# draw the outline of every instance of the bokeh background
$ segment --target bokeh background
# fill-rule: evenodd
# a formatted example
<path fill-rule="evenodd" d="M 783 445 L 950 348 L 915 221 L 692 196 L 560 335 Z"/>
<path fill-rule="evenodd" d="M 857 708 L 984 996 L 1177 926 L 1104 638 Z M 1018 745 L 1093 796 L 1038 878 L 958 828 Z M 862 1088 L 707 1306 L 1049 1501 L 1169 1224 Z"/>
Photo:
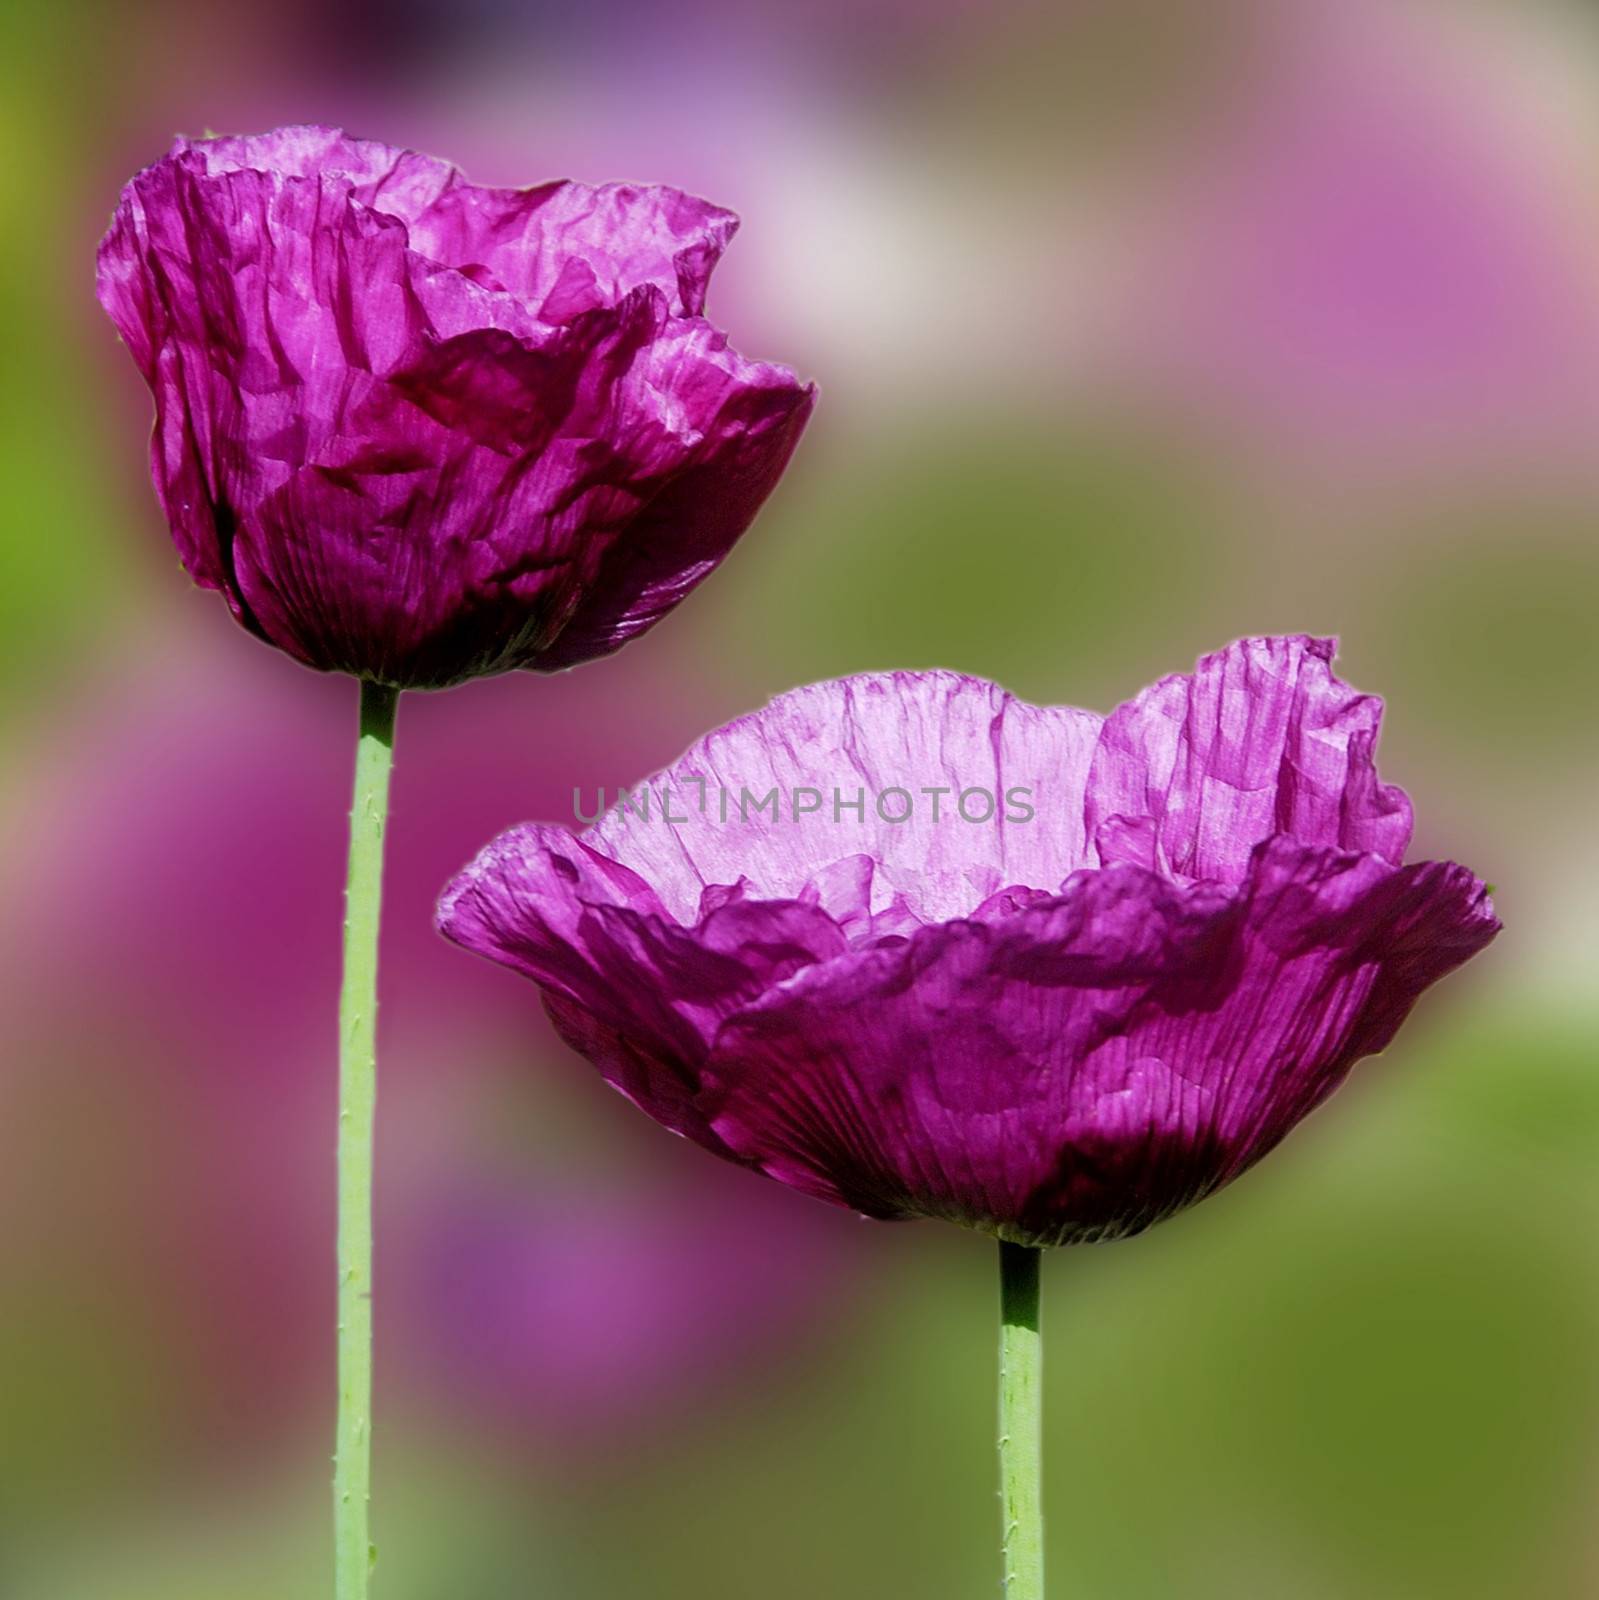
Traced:
<path fill-rule="evenodd" d="M 755 530 L 690 604 L 620 657 L 559 678 L 488 681 L 403 706 L 383 979 L 377 1532 L 383 1600 L 808 1600 L 817 1595 L 959 1600 L 996 1591 L 992 1251 L 953 1228 L 871 1225 L 825 1210 L 662 1137 L 548 1035 L 531 990 L 437 942 L 426 917 L 438 884 L 499 826 L 569 813 L 571 786 L 632 782 L 712 725 L 797 682 L 871 667 L 945 665 L 997 678 L 1027 697 L 1102 707 L 1244 631 L 1340 632 L 1346 676 L 1389 697 L 1383 768 L 1418 798 L 1420 852 L 1465 859 L 1495 883 L 1508 933 L 1261 1170 L 1153 1235 L 1048 1261 L 1048 1507 L 1054 1592 L 1130 1600 L 1563 1600 L 1599 1590 L 1599 1076 L 1595 1070 L 1594 614 L 1599 564 L 1599 33 L 1581 5 L 1403 0 L 811 0 L 811 4 L 313 0 L 264 5 L 17 0 L 0 23 L 0 751 L 0 1595 L 7 1600 L 293 1600 L 326 1592 L 335 964 L 354 687 L 308 674 L 249 640 L 180 574 L 144 475 L 148 399 L 92 299 L 92 252 L 121 182 L 175 134 L 320 120 L 453 157 L 482 180 L 652 178 L 706 192 L 746 218 L 711 302 L 742 348 L 814 375 L 823 399 L 792 471 Z"/>

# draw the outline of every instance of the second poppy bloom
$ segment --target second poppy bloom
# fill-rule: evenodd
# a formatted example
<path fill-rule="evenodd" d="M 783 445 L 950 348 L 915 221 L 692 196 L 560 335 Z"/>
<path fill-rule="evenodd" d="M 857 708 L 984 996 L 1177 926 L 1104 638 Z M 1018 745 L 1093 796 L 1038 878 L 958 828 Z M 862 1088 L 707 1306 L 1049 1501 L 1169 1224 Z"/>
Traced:
<path fill-rule="evenodd" d="M 523 191 L 473 186 L 445 162 L 317 127 L 288 127 L 260 137 L 184 141 L 128 185 L 99 254 L 99 294 L 156 398 L 152 472 L 184 565 L 201 586 L 221 590 L 240 624 L 304 663 L 399 688 L 433 688 L 516 667 L 553 670 L 609 653 L 659 620 L 723 559 L 776 483 L 808 417 L 814 392 L 785 368 L 744 360 L 702 315 L 709 276 L 737 224 L 734 214 L 670 188 L 556 182 Z"/>
<path fill-rule="evenodd" d="M 1247 639 L 1154 686 L 1110 715 L 1024 704 L 991 684 L 943 672 L 871 675 L 803 688 L 713 734 L 584 835 L 532 824 L 501 835 L 447 890 L 438 919 L 449 938 L 533 978 L 560 1033 L 651 1116 L 713 1151 L 805 1192 L 877 1218 L 944 1217 L 1034 1247 L 1129 1235 L 1206 1196 L 1251 1166 L 1340 1083 L 1355 1060 L 1385 1047 L 1423 989 L 1487 945 L 1499 928 L 1483 883 L 1459 865 L 1402 862 L 1412 828 L 1409 802 L 1374 770 L 1380 703 L 1337 680 L 1326 639 Z"/>

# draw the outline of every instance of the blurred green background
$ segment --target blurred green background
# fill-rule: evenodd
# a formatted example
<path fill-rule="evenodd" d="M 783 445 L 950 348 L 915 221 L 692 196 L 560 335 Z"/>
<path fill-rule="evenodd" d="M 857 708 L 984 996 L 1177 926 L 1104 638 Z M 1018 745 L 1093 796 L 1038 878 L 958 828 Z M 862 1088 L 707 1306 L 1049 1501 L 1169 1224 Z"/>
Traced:
<path fill-rule="evenodd" d="M 1214 1201 L 1134 1242 L 1053 1256 L 1046 1274 L 1049 1535 L 1053 1592 L 1129 1600 L 1276 1595 L 1301 1600 L 1564 1600 L 1599 1589 L 1599 1078 L 1594 1071 L 1594 607 L 1599 581 L 1599 34 L 1577 6 L 1406 0 L 1098 0 L 540 5 L 501 0 L 122 6 L 18 1 L 0 23 L 0 316 L 8 333 L 0 373 L 0 889 L 0 1595 L 7 1600 L 280 1600 L 325 1592 L 331 1302 L 333 996 L 352 685 L 310 676 L 247 639 L 180 574 L 143 472 L 149 403 L 92 298 L 92 250 L 124 179 L 182 133 L 319 120 L 453 157 L 481 180 L 652 178 L 705 192 L 745 216 L 710 307 L 742 349 L 814 375 L 823 400 L 790 475 L 749 538 L 683 610 L 620 657 L 560 678 L 481 683 L 403 708 L 384 981 L 377 1531 L 383 1600 L 962 1598 L 997 1591 L 992 1251 L 956 1229 L 867 1226 L 664 1140 L 545 1032 L 533 995 L 433 939 L 426 908 L 442 879 L 498 826 L 568 813 L 571 786 L 632 782 L 719 721 L 796 682 L 874 666 L 951 665 L 1030 696 L 1103 708 L 1241 632 L 1337 631 L 1346 676 L 1389 699 L 1383 771 L 1417 800 L 1419 853 L 1461 858 L 1495 883 L 1507 934 L 1269 1162 Z"/>

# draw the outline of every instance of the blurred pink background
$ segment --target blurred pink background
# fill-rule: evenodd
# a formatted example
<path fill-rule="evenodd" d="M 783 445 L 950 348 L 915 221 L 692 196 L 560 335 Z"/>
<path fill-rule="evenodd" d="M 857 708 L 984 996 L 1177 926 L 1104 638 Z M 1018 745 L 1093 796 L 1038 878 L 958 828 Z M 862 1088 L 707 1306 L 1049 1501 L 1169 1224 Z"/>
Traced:
<path fill-rule="evenodd" d="M 522 818 L 569 818 L 572 788 L 633 782 L 708 728 L 794 683 L 869 667 L 946 665 L 996 678 L 1028 697 L 1102 707 L 1241 632 L 1337 631 L 1348 678 L 1389 698 L 1383 771 L 1416 799 L 1419 853 L 1464 859 L 1495 882 L 1508 935 L 1259 1173 L 1149 1238 L 1048 1263 L 1051 1556 L 1061 1594 L 1566 1600 L 1597 1582 L 1599 1093 L 1593 1070 L 1593 603 L 1599 588 L 1599 37 L 1576 7 L 1412 0 L 747 5 L 293 4 L 281 7 L 21 3 L 5 24 L 0 290 L 10 340 L 0 378 L 0 623 L 4 626 L 0 1023 L 0 1595 L 26 1600 L 275 1600 L 323 1591 L 331 1384 L 333 1027 L 353 686 L 307 674 L 248 639 L 179 572 L 144 472 L 149 400 L 92 298 L 92 253 L 121 183 L 174 135 L 314 119 L 451 157 L 483 181 L 650 178 L 701 191 L 744 216 L 709 307 L 744 352 L 796 365 L 823 393 L 788 480 L 724 569 L 658 630 L 607 663 L 408 698 L 401 711 L 382 983 L 377 1534 L 384 1600 L 977 1594 L 993 1583 L 991 1252 L 955 1229 L 868 1226 L 663 1139 L 552 1038 L 530 989 L 440 943 L 427 921 L 436 888 L 492 831 Z"/>

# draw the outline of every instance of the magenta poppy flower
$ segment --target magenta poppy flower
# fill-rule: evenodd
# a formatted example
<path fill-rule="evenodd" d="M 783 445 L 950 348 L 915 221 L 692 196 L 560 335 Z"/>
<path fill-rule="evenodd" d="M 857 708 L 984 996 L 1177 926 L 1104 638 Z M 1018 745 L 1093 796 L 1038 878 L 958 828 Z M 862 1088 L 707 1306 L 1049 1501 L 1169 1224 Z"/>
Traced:
<path fill-rule="evenodd" d="M 809 416 L 814 391 L 782 367 L 744 360 L 702 314 L 709 275 L 737 225 L 732 213 L 669 188 L 553 182 L 521 191 L 473 186 L 447 163 L 318 127 L 293 127 L 256 137 L 185 141 L 129 183 L 99 254 L 98 292 L 156 398 L 152 474 L 185 567 L 200 586 L 221 590 L 240 624 L 305 664 L 399 687 L 435 688 L 506 669 L 558 670 L 610 652 L 657 622 L 724 558 L 775 485 Z"/>
<path fill-rule="evenodd" d="M 1384 1048 L 1422 991 L 1486 945 L 1499 929 L 1485 886 L 1459 865 L 1403 862 L 1412 822 L 1405 794 L 1378 781 L 1373 758 L 1382 707 L 1332 674 L 1333 642 L 1300 637 L 1241 641 L 1149 689 L 1110 715 L 1025 704 L 989 683 L 944 672 L 869 675 L 805 687 L 710 735 L 582 835 L 532 824 L 501 834 L 446 890 L 438 920 L 446 936 L 535 980 L 561 1035 L 652 1117 L 717 1153 L 812 1195 L 878 1218 L 943 1217 L 1033 1247 L 1130 1235 L 1215 1191 L 1257 1161 L 1340 1083 L 1356 1059 Z"/>

